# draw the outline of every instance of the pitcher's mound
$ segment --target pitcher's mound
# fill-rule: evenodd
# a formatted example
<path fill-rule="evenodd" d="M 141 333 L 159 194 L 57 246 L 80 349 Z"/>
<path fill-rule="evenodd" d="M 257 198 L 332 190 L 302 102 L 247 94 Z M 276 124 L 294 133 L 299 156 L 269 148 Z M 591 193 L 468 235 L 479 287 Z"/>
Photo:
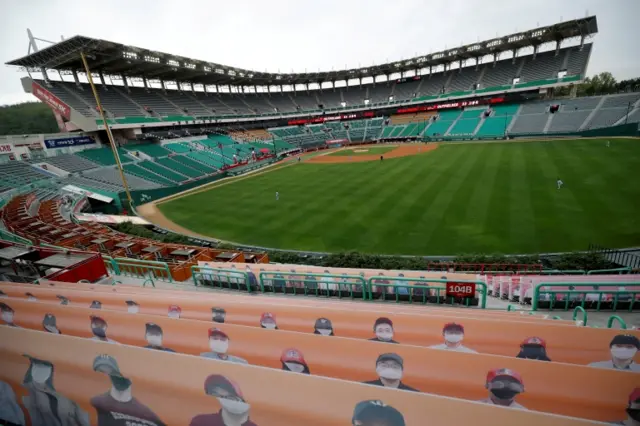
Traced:
<path fill-rule="evenodd" d="M 357 153 L 362 153 L 367 152 L 370 150 L 366 149 L 355 149 L 354 152 Z"/>
<path fill-rule="evenodd" d="M 406 144 L 397 146 L 395 149 L 384 154 L 383 155 L 385 159 L 390 158 L 394 158 L 415 155 L 433 150 L 437 148 L 439 144 L 431 143 L 426 145 L 422 144 Z M 358 155 L 353 157 L 345 156 L 332 156 L 324 154 L 324 155 L 315 156 L 307 161 L 307 163 L 346 163 L 353 162 L 376 161 L 380 161 L 380 155 L 376 155 L 372 154 L 368 155 Z M 354 148 L 354 153 L 359 151 Z M 330 151 L 326 153 L 329 154 L 335 151 Z M 364 151 L 368 151 L 366 148 Z"/>

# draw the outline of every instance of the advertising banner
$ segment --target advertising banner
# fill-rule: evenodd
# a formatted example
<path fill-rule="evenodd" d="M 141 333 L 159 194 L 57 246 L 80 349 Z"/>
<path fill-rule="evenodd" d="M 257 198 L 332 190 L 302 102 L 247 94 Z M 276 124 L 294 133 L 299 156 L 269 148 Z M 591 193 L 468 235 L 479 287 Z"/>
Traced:
<path fill-rule="evenodd" d="M 91 144 L 95 144 L 96 142 L 94 138 L 90 136 L 77 136 L 79 137 L 74 137 L 59 139 L 45 139 L 44 142 L 46 147 L 50 149 L 57 148 L 86 145 Z"/>
<path fill-rule="evenodd" d="M 58 98 L 49 91 L 37 83 L 32 81 L 32 94 L 45 103 L 55 111 L 61 115 L 64 119 L 69 120 L 70 118 L 70 107 L 65 103 Z"/>

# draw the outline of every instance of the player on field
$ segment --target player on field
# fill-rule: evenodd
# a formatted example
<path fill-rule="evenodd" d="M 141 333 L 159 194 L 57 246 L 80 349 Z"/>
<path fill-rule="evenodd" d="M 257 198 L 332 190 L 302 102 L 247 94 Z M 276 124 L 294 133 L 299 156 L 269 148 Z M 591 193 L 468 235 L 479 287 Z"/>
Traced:
<path fill-rule="evenodd" d="M 557 187 L 558 191 L 562 187 L 564 183 L 563 182 L 559 177 L 557 180 Z"/>
<path fill-rule="evenodd" d="M 276 197 L 276 201 L 279 200 L 279 192 L 276 192 L 275 197 Z"/>

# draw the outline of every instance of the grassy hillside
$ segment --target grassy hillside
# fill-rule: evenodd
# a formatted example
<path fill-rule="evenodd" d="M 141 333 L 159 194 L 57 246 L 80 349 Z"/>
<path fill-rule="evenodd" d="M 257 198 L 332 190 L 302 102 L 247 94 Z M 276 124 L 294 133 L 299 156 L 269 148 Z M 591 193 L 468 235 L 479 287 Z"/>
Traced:
<path fill-rule="evenodd" d="M 199 233 L 237 242 L 279 248 L 335 252 L 352 249 L 370 253 L 439 255 L 480 252 L 525 253 L 548 252 L 586 249 L 589 242 L 617 248 L 640 244 L 640 140 L 613 140 L 609 149 L 601 139 L 530 143 L 476 143 L 442 146 L 434 151 L 416 156 L 372 162 L 345 164 L 298 164 L 162 204 L 160 208 L 170 220 Z M 555 188 L 557 177 L 566 183 L 560 191 Z M 280 192 L 280 200 L 275 199 L 275 191 Z"/>
<path fill-rule="evenodd" d="M 53 114 L 50 108 L 41 102 L 26 102 L 24 103 L 7 106 L 0 106 L 0 135 L 16 135 L 27 134 L 50 133 L 55 133 L 60 132 Z"/>

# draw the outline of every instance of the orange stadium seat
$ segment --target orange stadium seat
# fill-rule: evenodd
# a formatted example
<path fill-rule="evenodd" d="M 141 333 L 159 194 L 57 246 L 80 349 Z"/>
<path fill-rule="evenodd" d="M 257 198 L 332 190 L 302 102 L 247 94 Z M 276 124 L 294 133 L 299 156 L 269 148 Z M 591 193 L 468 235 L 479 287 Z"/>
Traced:
<path fill-rule="evenodd" d="M 618 371 L 557 363 L 548 363 L 489 355 L 443 351 L 401 344 L 392 345 L 346 338 L 330 338 L 309 333 L 301 333 L 224 324 L 213 324 L 208 321 L 169 318 L 165 316 L 128 313 L 61 305 L 50 303 L 8 299 L 7 301 L 19 316 L 18 326 L 42 331 L 43 318 L 48 315 L 55 317 L 56 328 L 65 335 L 91 338 L 92 316 L 99 316 L 107 327 L 106 337 L 120 343 L 135 346 L 157 345 L 183 354 L 198 355 L 209 350 L 209 331 L 213 326 L 229 340 L 229 354 L 246 360 L 250 364 L 279 369 L 283 368 L 280 356 L 285 349 L 292 348 L 302 354 L 310 374 L 360 382 L 372 381 L 378 378 L 375 367 L 379 355 L 393 353 L 400 357 L 403 372 L 402 383 L 422 392 L 480 401 L 487 393 L 483 386 L 486 373 L 496 368 L 504 368 L 518 372 L 525 386 L 523 394 L 518 396 L 518 402 L 529 409 L 598 420 L 608 420 L 619 415 L 621 403 L 637 382 L 636 374 Z M 160 331 L 162 338 L 161 342 L 153 342 L 149 336 L 149 324 Z M 552 389 L 548 386 L 550 377 L 554 377 Z M 147 302 L 141 298 L 140 306 Z"/>
<path fill-rule="evenodd" d="M 6 404 L 20 409 L 17 401 L 24 401 L 23 397 L 37 398 L 44 393 L 70 409 L 56 413 L 66 420 L 85 419 L 87 424 L 98 424 L 98 413 L 109 419 L 122 419 L 148 425 L 182 425 L 219 424 L 222 408 L 227 416 L 233 411 L 246 425 L 277 426 L 341 426 L 372 415 L 393 420 L 386 423 L 393 426 L 422 425 L 440 426 L 472 423 L 477 425 L 514 424 L 522 426 L 583 426 L 599 424 L 591 421 L 526 410 L 513 410 L 429 394 L 405 392 L 346 381 L 286 372 L 255 366 L 238 365 L 123 345 L 110 345 L 77 338 L 0 326 L 0 353 L 4 362 L 0 366 L 0 379 L 15 391 L 5 396 Z M 130 410 L 124 401 L 135 401 L 135 410 Z M 39 386 L 30 385 L 35 379 L 43 384 Z M 180 368 L 166 368 L 177 363 Z M 32 372 L 38 368 L 37 376 Z"/>

